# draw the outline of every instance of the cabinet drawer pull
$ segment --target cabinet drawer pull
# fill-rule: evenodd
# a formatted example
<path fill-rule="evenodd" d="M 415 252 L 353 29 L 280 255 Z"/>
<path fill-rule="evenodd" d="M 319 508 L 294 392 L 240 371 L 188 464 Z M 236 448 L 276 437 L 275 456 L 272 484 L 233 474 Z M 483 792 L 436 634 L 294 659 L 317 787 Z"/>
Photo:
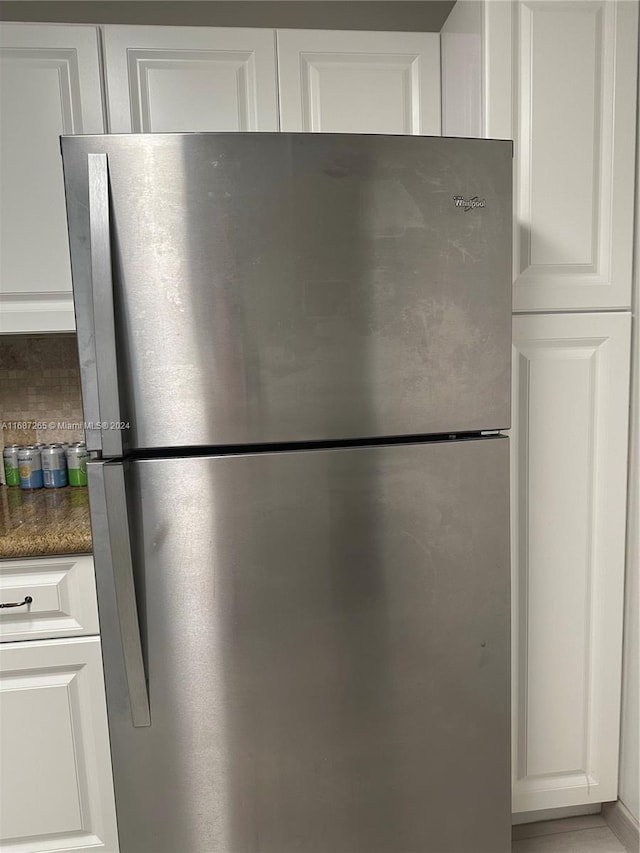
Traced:
<path fill-rule="evenodd" d="M 20 602 L 0 603 L 0 608 L 9 608 L 18 607 L 31 604 L 33 600 L 31 596 L 26 596 L 24 600 Z"/>

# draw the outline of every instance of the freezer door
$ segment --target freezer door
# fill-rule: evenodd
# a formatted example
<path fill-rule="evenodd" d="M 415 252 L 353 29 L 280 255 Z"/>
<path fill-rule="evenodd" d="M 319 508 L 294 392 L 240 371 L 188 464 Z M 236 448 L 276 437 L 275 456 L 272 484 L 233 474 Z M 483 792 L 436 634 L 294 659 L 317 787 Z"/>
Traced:
<path fill-rule="evenodd" d="M 147 678 L 151 726 L 144 724 L 144 693 L 135 679 L 131 697 L 126 659 L 137 647 L 120 623 L 103 517 L 95 519 L 97 575 L 121 853 L 508 853 L 510 845 L 509 554 L 508 543 L 508 439 L 482 440 L 181 459 L 155 459 L 131 463 L 124 473 L 131 528 L 140 629 Z M 122 466 L 110 462 L 109 466 L 122 478 Z M 99 476 L 91 484 L 98 497 Z"/>
<path fill-rule="evenodd" d="M 124 423 L 124 448 L 180 447 L 465 432 L 503 428 L 509 426 L 511 277 L 511 143 L 493 140 L 390 136 L 238 133 L 234 134 L 142 135 L 62 138 L 76 312 L 87 420 L 109 424 L 108 433 L 87 435 L 89 445 L 112 456 L 113 424 Z M 108 172 L 108 200 L 99 171 L 101 153 Z M 111 263 L 102 253 L 111 245 Z"/>

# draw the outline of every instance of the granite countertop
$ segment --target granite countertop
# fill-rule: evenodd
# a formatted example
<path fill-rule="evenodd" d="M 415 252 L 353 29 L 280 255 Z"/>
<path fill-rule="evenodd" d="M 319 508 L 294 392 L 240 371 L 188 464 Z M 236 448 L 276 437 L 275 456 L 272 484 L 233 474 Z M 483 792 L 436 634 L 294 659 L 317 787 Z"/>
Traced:
<path fill-rule="evenodd" d="M 88 553 L 92 551 L 88 496 L 86 487 L 69 487 L 58 489 L 41 489 L 31 491 L 0 485 L 0 558 L 15 558 Z"/>

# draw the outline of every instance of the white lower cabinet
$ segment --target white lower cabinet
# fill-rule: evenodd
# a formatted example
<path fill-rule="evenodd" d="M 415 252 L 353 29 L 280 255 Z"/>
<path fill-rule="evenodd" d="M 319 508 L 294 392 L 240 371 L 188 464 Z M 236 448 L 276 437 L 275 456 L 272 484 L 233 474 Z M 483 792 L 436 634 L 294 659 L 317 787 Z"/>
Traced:
<path fill-rule="evenodd" d="M 513 329 L 512 512 L 513 620 L 513 811 L 520 812 L 616 800 L 617 784 L 623 600 L 630 328 L 629 313 L 610 313 L 515 316 Z"/>
<path fill-rule="evenodd" d="M 0 849 L 5 853 L 43 853 L 47 851 L 105 851 L 116 853 L 118 846 L 100 642 L 100 637 L 95 636 L 69 639 L 2 643 L 0 653 Z"/>

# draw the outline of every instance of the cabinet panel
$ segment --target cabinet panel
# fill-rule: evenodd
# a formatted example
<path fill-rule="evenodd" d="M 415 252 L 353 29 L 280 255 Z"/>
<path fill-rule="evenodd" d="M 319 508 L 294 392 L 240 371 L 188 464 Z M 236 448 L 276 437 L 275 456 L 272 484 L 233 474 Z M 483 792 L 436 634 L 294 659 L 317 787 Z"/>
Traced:
<path fill-rule="evenodd" d="M 17 677 L 3 676 L 0 683 L 2 691 L 3 774 L 7 774 L 2 790 L 3 806 L 2 839 L 78 832 L 82 829 L 81 808 L 74 757 L 73 731 L 70 705 L 77 701 L 76 679 L 78 673 L 73 669 L 32 673 L 21 672 Z M 37 781 L 34 786 L 34 768 L 37 768 Z M 21 736 L 11 737 L 10 732 Z"/>
<path fill-rule="evenodd" d="M 442 135 L 447 136 L 459 136 L 477 138 L 482 136 L 482 49 L 483 9 L 481 0 L 466 0 L 455 4 L 441 31 L 442 121 Z"/>
<path fill-rule="evenodd" d="M 304 30 L 277 30 L 281 129 L 287 131 L 417 134 L 440 135 L 440 60 L 439 35 L 435 33 L 398 33 Z"/>
<path fill-rule="evenodd" d="M 630 306 L 633 210 L 634 136 L 636 103 L 637 3 L 596 0 L 549 3 L 542 0 L 513 3 L 513 132 L 516 143 L 516 225 L 514 263 L 514 310 L 546 310 L 609 307 L 625 308 Z M 500 13 L 509 16 L 509 7 Z"/>
<path fill-rule="evenodd" d="M 42 558 L 31 560 L 0 560 L 0 602 L 22 602 L 28 595 L 34 600 L 27 606 L 0 609 L 0 642 L 99 634 L 93 559 L 89 556 L 76 557 Z"/>
<path fill-rule="evenodd" d="M 103 126 L 97 27 L 14 24 L 4 23 L 0 29 L 0 102 L 2 113 L 0 129 L 0 332 L 65 330 L 74 329 L 70 268 L 59 134 L 101 133 Z"/>
<path fill-rule="evenodd" d="M 624 533 L 627 444 L 630 314 L 519 316 L 514 322 L 513 420 L 512 436 L 513 690 L 514 723 L 513 730 L 514 811 L 520 812 L 616 799 L 624 561 Z"/>
<path fill-rule="evenodd" d="M 5 644 L 0 651 L 0 750 L 2 754 L 0 773 L 0 795 L 3 806 L 0 818 L 0 839 L 4 853 L 33 853 L 51 850 L 79 851 L 102 850 L 115 852 L 118 848 L 99 637 L 93 638 Z"/>
<path fill-rule="evenodd" d="M 482 7 L 482 33 L 481 96 L 483 136 L 489 138 L 513 139 L 512 95 L 514 90 L 512 51 L 513 44 L 512 25 L 513 10 L 517 0 L 506 2 L 493 2 L 493 0 L 480 0 Z M 471 86 L 461 91 L 472 98 L 477 90 Z M 463 106 L 468 110 L 474 108 L 473 103 Z"/>
<path fill-rule="evenodd" d="M 278 130 L 276 88 L 275 37 L 273 30 L 220 28 L 108 26 L 104 28 L 104 49 L 108 95 L 109 131 L 118 132 L 260 131 Z"/>

